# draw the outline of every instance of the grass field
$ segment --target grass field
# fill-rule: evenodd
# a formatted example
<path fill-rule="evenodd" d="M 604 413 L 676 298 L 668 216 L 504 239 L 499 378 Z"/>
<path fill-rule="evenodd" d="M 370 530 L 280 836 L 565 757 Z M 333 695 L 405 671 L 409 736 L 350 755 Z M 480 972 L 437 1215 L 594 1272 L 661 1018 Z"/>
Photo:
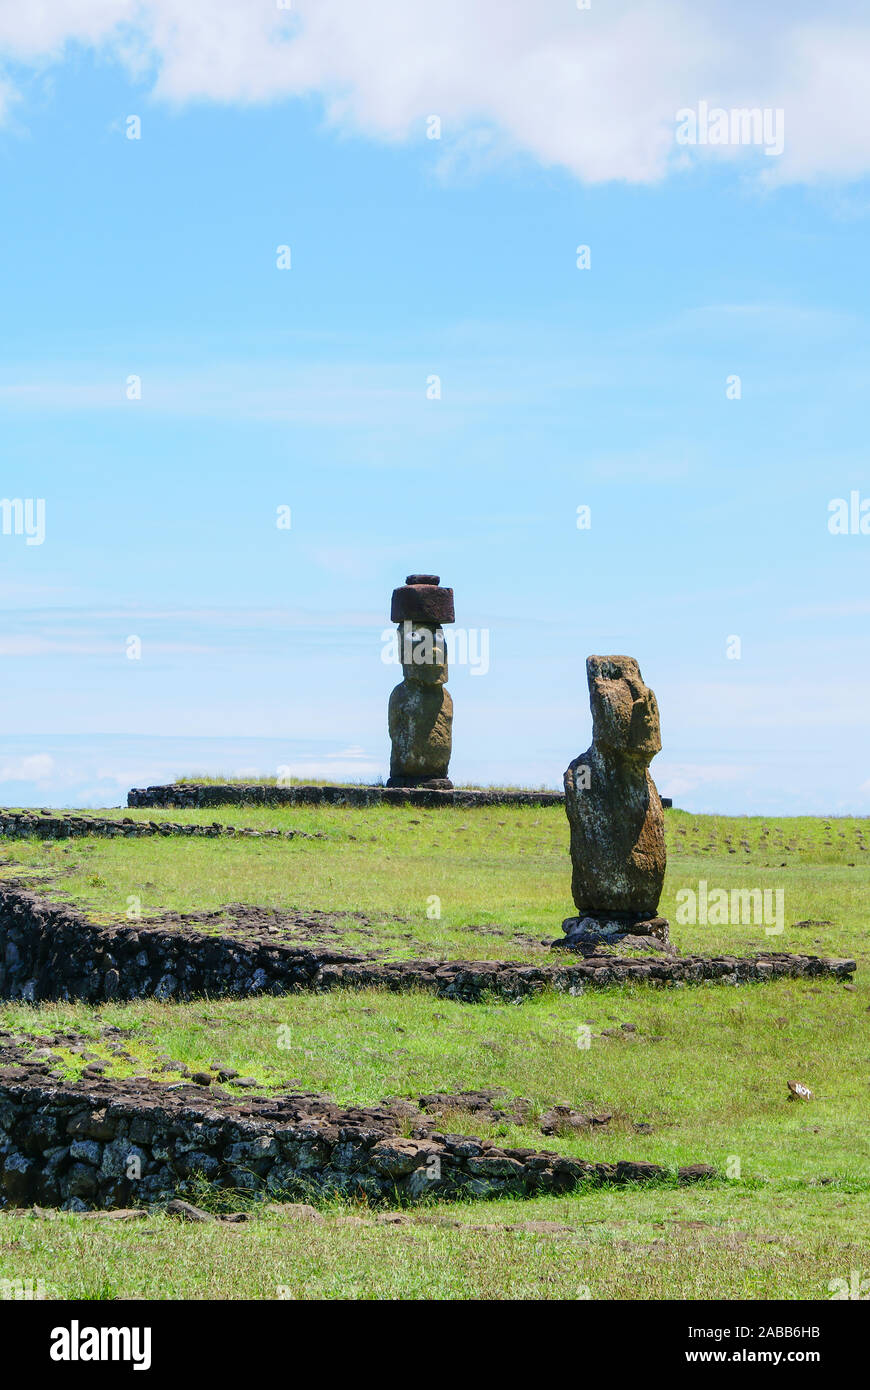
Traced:
<path fill-rule="evenodd" d="M 572 912 L 566 818 L 562 807 L 375 808 L 226 808 L 204 811 L 118 810 L 118 818 L 306 831 L 324 838 L 277 840 L 159 838 L 5 842 L 0 848 L 0 877 L 57 875 L 45 891 L 83 906 L 97 921 L 121 918 L 131 896 L 138 898 L 145 918 L 165 910 L 196 911 L 238 901 L 273 907 L 363 913 L 369 920 L 362 929 L 350 920 L 341 938 L 349 949 L 381 949 L 390 957 L 552 959 L 542 941 L 559 937 L 562 919 Z M 671 920 L 673 939 L 682 951 L 775 949 L 852 956 L 870 943 L 870 847 L 864 840 L 867 821 L 698 817 L 674 810 L 666 815 L 669 861 L 660 911 Z M 785 911 L 783 935 L 767 935 L 763 926 L 681 926 L 676 918 L 677 892 L 702 880 L 712 887 L 783 889 Z"/>
<path fill-rule="evenodd" d="M 404 1213 L 398 1223 L 346 1208 L 327 1208 L 319 1221 L 294 1220 L 279 1209 L 264 1209 L 245 1224 L 181 1224 L 161 1215 L 127 1223 L 64 1213 L 49 1221 L 0 1213 L 0 1277 L 42 1282 L 45 1298 L 302 1299 L 829 1299 L 829 1282 L 868 1268 L 864 1199 L 823 1189 L 805 1192 L 757 1191 L 735 1186 L 726 1189 L 628 1189 L 567 1197 L 463 1204 Z M 544 1221 L 557 1229 L 528 1229 Z"/>
<path fill-rule="evenodd" d="M 0 1278 L 42 1278 L 48 1296 L 415 1298 L 667 1298 L 826 1298 L 828 1281 L 870 1271 L 867 1208 L 870 1174 L 867 1133 L 870 881 L 866 820 L 708 818 L 675 811 L 666 814 L 670 864 L 661 907 L 681 951 L 787 950 L 855 957 L 859 966 L 853 989 L 828 979 L 656 991 L 637 984 L 573 997 L 547 994 L 517 1006 L 495 1001 L 467 1006 L 419 994 L 354 993 L 100 1006 L 0 1004 L 0 1026 L 35 1036 L 61 1024 L 88 1034 L 117 1074 L 178 1076 L 158 1069 L 166 1055 L 193 1068 L 218 1060 L 268 1089 L 289 1086 L 326 1092 L 342 1102 L 374 1103 L 385 1097 L 496 1086 L 532 1100 L 532 1116 L 523 1128 L 453 1115 L 453 1129 L 603 1160 L 644 1159 L 665 1165 L 712 1162 L 724 1176 L 698 1187 L 587 1189 L 567 1196 L 427 1206 L 389 1222 L 364 1209 L 329 1204 L 316 1220 L 291 1220 L 288 1211 L 258 1207 L 239 1225 L 180 1226 L 160 1214 L 126 1224 L 64 1212 L 50 1220 L 0 1213 Z M 117 811 L 137 819 L 305 830 L 323 838 L 283 840 L 187 839 L 11 841 L 0 846 L 0 874 L 81 906 L 101 921 L 122 918 L 130 895 L 141 898 L 143 915 L 216 908 L 233 902 L 363 915 L 340 923 L 330 942 L 389 955 L 560 960 L 546 945 L 571 909 L 566 820 L 562 808 L 226 808 L 214 811 Z M 786 930 L 770 937 L 761 925 L 678 925 L 676 893 L 704 879 L 713 886 L 783 889 Z M 536 1125 L 540 1112 L 559 1102 L 614 1116 L 590 1135 L 543 1138 Z M 123 1059 L 104 1050 L 98 1030 L 109 1023 L 128 1029 Z M 787 1080 L 802 1080 L 815 1094 L 809 1103 L 788 1101 Z M 75 1077 L 82 1059 L 70 1054 L 67 1069 Z M 441 919 L 426 915 L 440 898 Z"/>

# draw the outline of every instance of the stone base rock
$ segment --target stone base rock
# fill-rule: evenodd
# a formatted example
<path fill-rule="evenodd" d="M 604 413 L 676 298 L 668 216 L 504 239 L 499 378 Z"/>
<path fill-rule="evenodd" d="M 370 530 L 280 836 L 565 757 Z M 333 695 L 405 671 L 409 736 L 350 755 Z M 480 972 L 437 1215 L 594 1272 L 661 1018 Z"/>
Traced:
<path fill-rule="evenodd" d="M 570 1135 L 579 1131 L 607 1125 L 613 1117 L 610 1113 L 592 1115 L 579 1112 L 566 1104 L 557 1104 L 541 1116 L 539 1127 L 544 1135 Z"/>
<path fill-rule="evenodd" d="M 554 947 L 590 953 L 602 946 L 632 949 L 664 950 L 667 954 L 675 954 L 675 948 L 670 944 L 668 920 L 662 917 L 641 917 L 625 913 L 586 914 L 565 919 L 561 925 L 566 939 L 553 942 Z"/>
<path fill-rule="evenodd" d="M 449 791 L 453 789 L 453 782 L 447 777 L 417 778 L 407 776 L 390 776 L 385 784 L 389 788 L 421 788 L 440 791 Z"/>

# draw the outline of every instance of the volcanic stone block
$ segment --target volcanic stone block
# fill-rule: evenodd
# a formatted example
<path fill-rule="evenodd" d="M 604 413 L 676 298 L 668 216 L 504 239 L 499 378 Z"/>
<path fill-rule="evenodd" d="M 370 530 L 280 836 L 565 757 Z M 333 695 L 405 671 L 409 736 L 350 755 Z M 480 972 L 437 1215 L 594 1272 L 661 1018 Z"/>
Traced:
<path fill-rule="evenodd" d="M 407 577 L 405 585 L 393 590 L 391 606 L 391 621 L 398 623 L 409 621 L 413 624 L 435 628 L 455 621 L 453 588 L 440 587 L 440 576 L 413 574 Z"/>
<path fill-rule="evenodd" d="M 626 656 L 590 656 L 586 664 L 593 723 L 593 741 L 589 749 L 569 765 L 564 777 L 572 863 L 572 893 L 579 915 L 562 924 L 567 936 L 591 936 L 597 927 L 608 940 L 620 931 L 668 939 L 656 910 L 663 884 L 666 862 L 663 815 L 659 796 L 647 767 L 661 747 L 659 713 L 654 693 L 644 683 L 636 660 Z"/>

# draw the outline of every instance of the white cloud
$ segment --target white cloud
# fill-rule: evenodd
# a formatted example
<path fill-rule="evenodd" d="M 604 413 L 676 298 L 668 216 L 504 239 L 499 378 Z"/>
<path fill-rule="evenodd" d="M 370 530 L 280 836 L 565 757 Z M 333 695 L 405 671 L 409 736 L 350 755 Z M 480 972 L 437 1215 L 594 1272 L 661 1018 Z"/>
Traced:
<path fill-rule="evenodd" d="M 114 656 L 121 658 L 126 654 L 123 640 L 115 639 L 55 638 L 33 634 L 0 636 L 0 657 L 38 657 L 55 655 L 78 656 Z M 173 654 L 194 654 L 201 655 L 221 650 L 220 648 L 181 642 L 148 640 L 147 645 L 150 653 Z M 33 621 L 40 621 L 39 614 Z"/>
<path fill-rule="evenodd" d="M 55 641 L 31 634 L 0 636 L 0 657 L 23 657 L 40 656 L 57 653 L 63 653 L 79 655 L 96 655 L 108 650 L 105 644 L 75 641 Z"/>
<path fill-rule="evenodd" d="M 61 374 L 48 379 L 39 370 L 28 366 L 0 367 L 0 406 L 25 412 L 95 410 L 135 411 L 214 419 L 216 415 L 313 426 L 328 425 L 353 428 L 413 423 L 426 408 L 425 387 L 428 363 L 335 363 L 325 367 L 282 363 L 276 364 L 223 363 L 206 372 L 150 371 L 142 372 L 142 399 L 132 406 L 125 394 L 126 376 L 122 370 L 110 381 L 103 370 L 70 363 Z M 453 410 L 486 402 L 488 394 L 478 389 L 473 392 L 451 391 Z M 506 388 L 496 398 L 506 398 Z"/>
<path fill-rule="evenodd" d="M 860 598 L 845 598 L 837 601 L 810 604 L 789 609 L 786 614 L 787 618 L 800 620 L 817 617 L 829 617 L 834 618 L 862 616 L 870 613 L 870 599 Z"/>
<path fill-rule="evenodd" d="M 786 138 L 789 155 L 781 167 L 772 159 L 767 174 L 771 182 L 810 180 L 823 176 L 849 181 L 863 176 L 870 167 L 870 102 L 866 77 L 870 66 L 870 27 L 865 16 L 861 25 L 825 22 L 801 27 L 789 36 L 789 64 L 781 79 L 779 104 L 786 110 Z M 828 6 L 827 14 L 836 13 L 838 5 Z"/>
<path fill-rule="evenodd" d="M 560 166 L 585 181 L 620 180 L 652 182 L 698 158 L 745 157 L 745 147 L 678 147 L 674 140 L 676 111 L 700 102 L 732 107 L 782 107 L 785 112 L 785 153 L 778 158 L 752 155 L 768 182 L 858 178 L 870 168 L 870 22 L 858 0 L 830 0 L 819 20 L 819 6 L 807 0 L 745 0 L 703 9 L 689 0 L 613 0 L 580 11 L 567 0 L 380 0 L 294 0 L 289 11 L 265 0 L 31 0 L 0 0 L 0 53 L 15 65 L 36 68 L 62 61 L 72 44 L 113 56 L 164 101 L 180 105 L 197 99 L 240 104 L 318 95 L 331 123 L 384 140 L 424 139 L 424 122 L 431 113 L 442 117 L 444 139 L 434 150 L 448 167 L 457 160 L 490 163 L 495 152 L 520 152 L 547 166 Z M 4 78 L 0 88 L 0 115 L 13 94 Z"/>
<path fill-rule="evenodd" d="M 95 624 L 111 623 L 117 635 L 119 623 L 124 635 L 136 631 L 145 623 L 173 624 L 188 627 L 195 625 L 218 628 L 223 633 L 301 629 L 319 631 L 325 628 L 379 630 L 383 625 L 383 613 L 379 610 L 276 608 L 140 608 L 132 607 L 114 608 L 89 607 L 19 610 L 16 620 L 27 624 L 30 629 L 39 624 L 43 632 L 0 635 L 0 655 L 38 655 L 51 651 L 75 651 L 84 654 L 118 653 L 123 650 L 123 637 L 99 638 Z M 159 650 L 214 651 L 219 647 L 161 643 Z M 365 556 L 373 560 L 386 552 L 374 544 L 367 549 L 359 547 L 360 564 Z M 83 645 L 71 645 L 70 633 L 74 629 Z M 433 547 L 438 543 L 435 538 L 419 542 Z M 85 646 L 83 633 L 95 640 Z M 405 552 L 396 546 L 395 555 L 400 556 Z"/>
<path fill-rule="evenodd" d="M 753 767 L 734 764 L 671 763 L 664 761 L 653 765 L 652 772 L 657 786 L 663 796 L 680 797 L 699 788 L 717 787 L 734 783 L 747 783 L 755 770 Z"/>
<path fill-rule="evenodd" d="M 0 767 L 0 783 L 11 781 L 32 782 L 44 782 L 51 779 L 55 771 L 54 759 L 49 754 L 35 754 L 21 757 Z"/>
<path fill-rule="evenodd" d="M 331 781 L 346 779 L 352 781 L 372 779 L 382 773 L 382 764 L 375 759 L 364 760 L 348 758 L 344 760 L 337 759 L 302 761 L 293 761 L 281 766 L 285 769 L 283 776 L 304 779 Z"/>
<path fill-rule="evenodd" d="M 784 664 L 779 682 L 736 678 L 718 681 L 689 680 L 669 687 L 665 696 L 659 691 L 662 710 L 668 711 L 664 717 L 668 729 L 735 730 L 742 734 L 750 730 L 823 730 L 826 734 L 847 727 L 856 727 L 863 731 L 867 726 L 866 696 L 863 679 L 807 681 L 793 674 L 793 666 Z M 794 753 L 795 766 L 801 763 L 801 755 Z"/>

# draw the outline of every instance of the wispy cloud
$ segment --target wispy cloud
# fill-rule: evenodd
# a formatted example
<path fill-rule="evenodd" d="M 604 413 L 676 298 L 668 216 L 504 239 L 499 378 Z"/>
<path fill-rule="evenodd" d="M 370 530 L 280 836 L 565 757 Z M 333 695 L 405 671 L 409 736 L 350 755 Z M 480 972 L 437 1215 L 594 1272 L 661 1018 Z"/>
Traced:
<path fill-rule="evenodd" d="M 788 619 L 795 619 L 799 620 L 818 617 L 825 618 L 846 618 L 870 614 L 870 599 L 856 598 L 845 598 L 832 601 L 809 604 L 788 609 L 785 615 Z"/>
<path fill-rule="evenodd" d="M 117 640 L 111 641 L 107 639 L 86 641 L 59 638 L 55 639 L 33 635 L 0 636 L 0 657 L 24 658 L 59 655 L 68 656 L 114 656 L 123 655 L 123 644 Z M 205 654 L 219 649 L 197 644 L 167 641 L 149 641 L 149 650 L 166 654 L 170 653 Z"/>
<path fill-rule="evenodd" d="M 49 754 L 34 754 L 21 757 L 10 762 L 0 765 L 0 783 L 9 782 L 33 782 L 40 783 L 49 781 L 55 773 L 55 761 Z"/>
<path fill-rule="evenodd" d="M 678 798 L 701 788 L 707 789 L 748 782 L 756 770 L 754 766 L 728 763 L 709 764 L 699 763 L 671 763 L 666 760 L 658 760 L 653 769 L 655 781 L 662 794 Z"/>
<path fill-rule="evenodd" d="M 216 607 L 96 607 L 90 607 L 7 610 L 5 620 L 8 627 L 12 620 L 28 624 L 29 633 L 7 638 L 11 642 L 62 640 L 73 632 L 82 633 L 89 625 L 111 623 L 133 632 L 137 631 L 136 624 L 157 623 L 212 627 L 222 630 L 263 629 L 272 632 L 289 628 L 367 628 L 383 626 L 383 613 L 379 611 L 332 609 L 321 611 L 300 608 Z M 32 633 L 34 626 L 42 628 L 39 634 Z M 384 553 L 372 547 L 371 554 Z"/>

